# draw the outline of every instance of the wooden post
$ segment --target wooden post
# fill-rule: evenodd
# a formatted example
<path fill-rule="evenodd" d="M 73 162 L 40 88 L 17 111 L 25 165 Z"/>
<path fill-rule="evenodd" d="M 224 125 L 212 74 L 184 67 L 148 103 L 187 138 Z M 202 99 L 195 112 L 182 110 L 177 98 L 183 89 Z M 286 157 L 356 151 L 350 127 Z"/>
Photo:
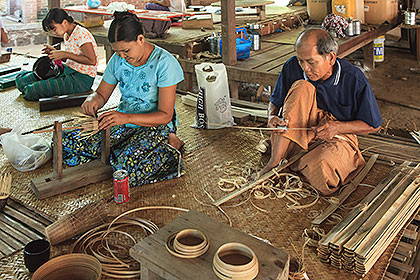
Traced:
<path fill-rule="evenodd" d="M 101 133 L 101 162 L 106 165 L 109 165 L 110 163 L 110 130 L 109 128 L 105 130 L 102 130 Z"/>
<path fill-rule="evenodd" d="M 420 64 L 420 26 L 418 26 L 414 29 L 416 30 L 416 53 L 417 63 Z"/>
<path fill-rule="evenodd" d="M 53 143 L 53 170 L 54 178 L 59 179 L 63 177 L 63 157 L 62 136 L 62 123 L 57 121 L 54 122 Z"/>
<path fill-rule="evenodd" d="M 222 35 L 222 60 L 225 65 L 234 65 L 237 63 L 236 48 L 236 29 L 235 6 L 235 0 L 221 0 Z"/>
<path fill-rule="evenodd" d="M 376 69 L 375 68 L 375 64 L 373 50 L 373 42 L 370 42 L 370 43 L 364 46 L 363 48 L 364 62 L 363 62 L 365 67 L 366 66 L 372 70 Z"/>

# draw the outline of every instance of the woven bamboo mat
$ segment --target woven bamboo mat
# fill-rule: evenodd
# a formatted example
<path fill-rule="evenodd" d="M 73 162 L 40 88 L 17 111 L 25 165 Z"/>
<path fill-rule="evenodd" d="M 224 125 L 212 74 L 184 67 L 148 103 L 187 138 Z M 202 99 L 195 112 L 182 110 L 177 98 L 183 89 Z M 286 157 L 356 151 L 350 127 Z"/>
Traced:
<path fill-rule="evenodd" d="M 225 216 L 215 208 L 203 205 L 194 199 L 193 194 L 203 203 L 210 203 L 210 199 L 203 193 L 203 188 L 209 192 L 215 200 L 226 194 L 219 190 L 217 183 L 220 173 L 212 167 L 229 161 L 241 166 L 249 163 L 256 166 L 261 165 L 261 155 L 254 149 L 260 138 L 258 132 L 233 129 L 211 130 L 198 130 L 190 127 L 194 119 L 194 108 L 184 106 L 177 97 L 177 111 L 180 119 L 179 136 L 187 143 L 183 157 L 186 173 L 183 177 L 164 182 L 132 188 L 130 201 L 122 206 L 110 202 L 116 213 L 133 208 L 148 205 L 166 205 L 194 209 L 221 221 L 228 222 Z M 299 249 L 303 246 L 302 233 L 305 227 L 310 227 L 311 220 L 307 216 L 310 210 L 322 211 L 327 205 L 326 201 L 321 201 L 311 208 L 297 211 L 286 210 L 286 201 L 280 199 L 272 200 L 267 199 L 263 201 L 255 201 L 256 205 L 269 211 L 265 213 L 260 212 L 248 202 L 236 207 L 223 207 L 232 220 L 233 226 L 245 232 L 267 239 L 275 246 L 283 249 L 295 256 L 291 246 L 291 242 Z M 19 173 L 8 163 L 4 154 L 0 152 L 0 171 L 13 173 L 12 197 L 25 205 L 43 214 L 56 219 L 93 201 L 112 198 L 112 180 L 106 180 L 77 190 L 44 200 L 37 200 L 30 189 L 29 184 L 31 179 L 52 171 L 51 162 L 33 172 Z M 19 95 L 18 90 L 14 89 L 0 93 L 0 116 L 2 120 L 1 126 L 15 127 L 21 123 L 25 131 L 50 124 L 55 120 L 69 119 L 76 109 L 68 109 L 40 114 L 37 102 L 26 102 Z M 306 248 L 305 252 L 308 274 L 311 279 L 358 279 L 355 275 L 334 268 L 319 261 L 314 248 Z M 1 260 L 0 265 L 5 268 L 0 275 L 0 279 L 29 279 L 23 264 L 22 252 L 17 253 Z M 141 217 L 150 219 L 161 226 L 176 218 L 180 213 L 172 211 L 149 211 L 141 213 Z M 365 279 L 380 279 L 389 261 L 390 253 L 386 252 Z M 388 167 L 377 165 L 365 181 L 368 184 L 377 184 L 389 170 Z M 53 256 L 69 252 L 69 244 L 54 247 Z M 363 197 L 370 189 L 361 187 L 351 198 L 357 200 Z M 228 205 L 233 205 L 247 198 L 247 193 L 228 203 Z M 118 102 L 118 96 L 114 95 L 113 100 Z"/>

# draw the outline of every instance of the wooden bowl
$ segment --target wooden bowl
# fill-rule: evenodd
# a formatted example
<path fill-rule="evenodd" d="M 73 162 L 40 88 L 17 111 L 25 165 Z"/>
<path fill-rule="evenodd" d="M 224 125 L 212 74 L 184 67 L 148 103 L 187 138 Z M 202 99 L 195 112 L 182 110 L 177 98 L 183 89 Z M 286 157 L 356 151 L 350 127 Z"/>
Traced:
<path fill-rule="evenodd" d="M 37 269 L 33 275 L 32 280 L 58 280 L 56 279 L 65 280 L 100 280 L 102 271 L 101 265 L 99 261 L 94 257 L 86 254 L 68 254 L 66 255 L 60 256 L 52 259 Z"/>

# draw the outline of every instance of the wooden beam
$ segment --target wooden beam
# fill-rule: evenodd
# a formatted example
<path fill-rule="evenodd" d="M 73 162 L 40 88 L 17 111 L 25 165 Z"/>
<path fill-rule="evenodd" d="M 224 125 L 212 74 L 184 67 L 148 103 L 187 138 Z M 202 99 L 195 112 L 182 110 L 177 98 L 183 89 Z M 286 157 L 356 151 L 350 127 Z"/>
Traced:
<path fill-rule="evenodd" d="M 73 190 L 92 183 L 107 179 L 112 177 L 113 168 L 109 165 L 105 165 L 99 160 L 94 160 L 88 163 L 69 168 L 63 169 L 63 177 L 60 179 L 56 179 L 50 174 L 45 175 L 32 180 L 31 183 L 31 187 L 38 199 L 42 199 Z"/>
<path fill-rule="evenodd" d="M 222 60 L 225 65 L 234 65 L 237 63 L 236 48 L 236 29 L 235 6 L 235 0 L 221 0 L 221 16 L 222 20 L 221 24 L 222 36 Z"/>
<path fill-rule="evenodd" d="M 85 100 L 92 92 L 93 91 L 91 91 L 82 93 L 77 94 L 65 95 L 43 98 L 39 99 L 40 108 L 40 112 L 59 109 L 72 107 L 76 107 L 82 105 Z"/>
<path fill-rule="evenodd" d="M 397 22 L 393 22 L 389 24 L 383 24 L 376 28 L 370 31 L 364 32 L 360 35 L 352 38 L 345 41 L 339 45 L 338 56 L 339 58 L 343 58 L 357 49 L 366 45 L 378 37 L 385 34 L 388 31 L 394 28 L 398 25 Z"/>

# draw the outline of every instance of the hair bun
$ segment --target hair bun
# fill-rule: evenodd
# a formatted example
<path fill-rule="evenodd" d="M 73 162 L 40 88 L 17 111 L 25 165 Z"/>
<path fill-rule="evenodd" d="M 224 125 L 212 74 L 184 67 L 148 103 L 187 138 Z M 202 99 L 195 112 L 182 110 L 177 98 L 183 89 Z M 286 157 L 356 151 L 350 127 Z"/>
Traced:
<path fill-rule="evenodd" d="M 115 11 L 113 15 L 114 19 L 119 20 L 120 20 L 126 17 L 132 17 L 137 19 L 137 17 L 133 12 L 129 11 Z"/>

